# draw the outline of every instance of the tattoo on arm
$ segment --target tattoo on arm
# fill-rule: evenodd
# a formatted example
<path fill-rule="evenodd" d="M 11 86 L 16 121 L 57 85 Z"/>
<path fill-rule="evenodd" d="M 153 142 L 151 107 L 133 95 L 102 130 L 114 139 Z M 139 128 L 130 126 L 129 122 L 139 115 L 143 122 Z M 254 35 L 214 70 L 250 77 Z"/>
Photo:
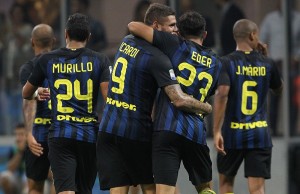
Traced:
<path fill-rule="evenodd" d="M 32 133 L 32 129 L 35 116 L 36 112 L 36 100 L 25 100 L 24 98 L 23 103 L 23 112 L 24 116 L 25 126 L 27 133 Z"/>
<path fill-rule="evenodd" d="M 164 90 L 176 108 L 180 109 L 184 111 L 190 112 L 198 114 L 207 114 L 211 113 L 212 109 L 211 105 L 210 105 L 207 103 L 200 102 L 200 101 L 187 94 L 184 93 L 181 89 L 179 84 L 174 84 L 165 87 Z"/>

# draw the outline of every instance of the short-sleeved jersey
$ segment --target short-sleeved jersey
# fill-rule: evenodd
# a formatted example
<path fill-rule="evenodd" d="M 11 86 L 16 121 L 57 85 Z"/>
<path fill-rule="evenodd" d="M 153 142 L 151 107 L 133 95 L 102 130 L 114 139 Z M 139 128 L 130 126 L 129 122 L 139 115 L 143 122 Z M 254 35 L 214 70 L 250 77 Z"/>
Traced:
<path fill-rule="evenodd" d="M 179 37 L 166 32 L 154 31 L 153 45 L 157 46 L 161 50 L 170 58 L 178 81 L 180 83 L 182 90 L 186 93 L 203 102 L 206 102 L 209 97 L 214 94 L 217 85 L 217 81 L 221 70 L 221 64 L 219 58 L 210 50 L 191 41 L 185 40 Z M 206 130 L 205 125 L 201 116 L 194 114 L 190 114 L 177 109 L 174 107 L 163 91 L 157 101 L 156 118 L 154 124 L 154 130 L 160 131 L 161 130 L 171 131 L 183 136 L 188 139 L 200 144 L 206 145 Z"/>
<path fill-rule="evenodd" d="M 145 41 L 130 35 L 124 38 L 115 56 L 115 59 L 109 86 L 108 96 L 99 130 L 129 139 L 143 141 L 151 141 L 151 139 L 153 128 L 153 123 L 151 117 L 151 112 L 158 87 L 162 87 L 178 83 L 175 76 L 169 59 L 162 52 Z"/>
<path fill-rule="evenodd" d="M 272 60 L 255 51 L 249 52 L 235 51 L 221 59 L 223 66 L 218 85 L 226 85 L 230 86 L 224 122 L 222 128 L 222 132 L 224 140 L 224 144 L 225 148 L 232 149 L 265 148 L 272 147 L 271 135 L 268 129 L 267 116 L 267 112 L 266 108 L 267 104 L 267 96 L 269 88 L 274 89 L 281 87 L 281 78 L 277 69 Z"/>
<path fill-rule="evenodd" d="M 96 138 L 98 125 L 96 109 L 97 105 L 97 100 L 100 84 L 102 82 L 109 82 L 109 60 L 105 55 L 98 53 L 86 48 L 74 49 L 61 48 L 45 54 L 39 58 L 28 81 L 33 85 L 38 86 L 42 85 L 44 79 L 46 79 L 50 88 L 52 116 L 51 126 L 49 132 L 49 138 L 60 137 L 75 139 L 79 141 L 92 142 L 96 142 Z"/>
<path fill-rule="evenodd" d="M 38 142 L 47 142 L 48 136 L 48 131 L 51 124 L 51 111 L 49 107 L 50 107 L 50 100 L 47 100 L 43 101 L 37 101 L 37 104 L 35 117 L 33 125 L 32 133 L 35 138 Z M 20 82 L 23 87 L 26 83 L 30 75 L 39 56 L 35 56 L 35 57 L 27 62 L 21 66 L 20 73 Z M 43 83 L 41 86 L 45 88 L 48 88 L 48 84 L 46 80 L 45 79 Z"/>

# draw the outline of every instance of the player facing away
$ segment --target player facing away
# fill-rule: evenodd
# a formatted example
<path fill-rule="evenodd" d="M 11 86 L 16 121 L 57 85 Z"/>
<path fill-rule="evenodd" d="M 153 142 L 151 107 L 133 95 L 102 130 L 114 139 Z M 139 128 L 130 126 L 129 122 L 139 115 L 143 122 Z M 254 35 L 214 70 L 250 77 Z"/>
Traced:
<path fill-rule="evenodd" d="M 202 115 L 189 114 L 185 112 L 175 109 L 173 105 L 167 99 L 163 91 L 158 99 L 154 123 L 153 148 L 153 170 L 156 187 L 156 193 L 161 194 L 174 194 L 179 168 L 182 161 L 189 175 L 191 181 L 198 193 L 215 193 L 211 189 L 210 182 L 212 178 L 212 170 L 209 149 L 206 143 L 206 130 Z M 180 18 L 178 24 L 179 34 L 183 36 L 184 38 L 163 31 L 155 30 L 155 23 L 168 20 L 168 17 L 159 17 L 156 12 L 150 9 L 165 10 L 171 9 L 167 6 L 158 4 L 153 4 L 149 9 L 145 17 L 145 21 L 148 26 L 140 22 L 131 22 L 128 26 L 130 31 L 134 34 L 143 38 L 157 47 L 165 53 L 171 60 L 175 73 L 183 91 L 202 102 L 206 102 L 210 96 L 214 94 L 221 67 L 220 59 L 210 50 L 201 45 L 206 35 L 205 26 L 205 20 L 201 15 L 196 12 L 186 12 Z M 154 17 L 156 21 L 150 20 Z"/>
<path fill-rule="evenodd" d="M 104 100 L 106 100 L 107 91 L 109 76 L 109 61 L 106 56 L 86 48 L 85 47 L 90 35 L 88 19 L 85 15 L 76 13 L 70 16 L 67 21 L 65 30 L 66 46 L 42 55 L 37 62 L 29 79 L 23 88 L 23 98 L 30 98 L 33 94 L 37 87 L 41 85 L 46 78 L 50 89 L 52 113 L 52 121 L 49 133 L 49 157 L 51 168 L 53 172 L 55 189 L 57 193 L 64 194 L 78 193 L 83 194 L 91 194 L 97 173 L 96 164 L 96 138 L 98 125 L 96 112 L 98 92 L 100 88 Z"/>
<path fill-rule="evenodd" d="M 50 166 L 50 163 L 48 159 L 48 131 L 50 127 L 51 121 L 51 111 L 49 107 L 50 103 L 49 99 L 45 100 L 29 100 L 23 99 L 23 111 L 25 123 L 27 134 L 27 140 L 28 148 L 25 155 L 26 173 L 27 178 L 28 182 L 28 189 L 29 194 L 39 194 L 43 193 L 45 180 L 47 180 Z M 39 24 L 33 28 L 31 37 L 32 47 L 35 53 L 35 57 L 27 62 L 21 67 L 20 72 L 20 79 L 23 86 L 25 85 L 37 61 L 41 54 L 51 51 L 54 44 L 55 40 L 54 34 L 52 29 L 49 25 L 45 24 Z M 48 84 L 46 80 L 45 80 L 42 85 L 43 88 L 48 88 Z M 55 192 L 51 183 L 51 192 Z"/>
<path fill-rule="evenodd" d="M 233 33 L 237 46 L 236 51 L 221 58 L 223 66 L 214 101 L 214 143 L 218 152 L 217 163 L 219 174 L 219 188 L 221 194 L 229 193 L 233 193 L 234 181 L 235 176 L 243 160 L 245 167 L 245 176 L 248 180 L 249 194 L 264 194 L 265 179 L 271 178 L 271 160 L 272 146 L 271 135 L 268 126 L 266 105 L 267 107 L 267 96 L 269 88 L 276 94 L 280 94 L 282 90 L 282 81 L 278 71 L 274 62 L 262 54 L 261 51 L 265 53 L 266 49 L 263 45 L 259 43 L 259 29 L 255 23 L 247 19 L 237 20 L 233 28 Z"/>
<path fill-rule="evenodd" d="M 166 97 L 174 107 L 187 111 L 195 113 L 209 113 L 211 109 L 209 105 L 193 98 L 182 92 L 176 78 L 170 60 L 161 51 L 145 41 L 132 35 L 128 35 L 123 39 L 115 56 L 115 60 L 112 72 L 106 104 L 101 122 L 99 128 L 99 133 L 97 141 L 97 153 L 99 177 L 101 189 L 105 190 L 110 189 L 110 194 L 127 194 L 129 186 L 140 184 L 144 194 L 155 194 L 155 187 L 153 183 L 152 162 L 152 139 L 153 125 L 151 115 L 153 105 L 158 88 L 161 88 L 166 93 Z"/>

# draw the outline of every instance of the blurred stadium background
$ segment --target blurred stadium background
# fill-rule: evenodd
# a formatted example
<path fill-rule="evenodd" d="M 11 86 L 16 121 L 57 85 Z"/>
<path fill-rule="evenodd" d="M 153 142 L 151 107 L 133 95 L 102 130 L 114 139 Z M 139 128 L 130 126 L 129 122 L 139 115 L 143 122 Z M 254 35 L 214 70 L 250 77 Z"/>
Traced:
<path fill-rule="evenodd" d="M 72 12 L 74 0 L 0 0 L 0 171 L 4 170 L 7 159 L 6 153 L 9 146 L 13 146 L 14 142 L 13 135 L 13 129 L 16 124 L 23 121 L 21 90 L 18 79 L 18 69 L 21 64 L 32 57 L 33 53 L 30 46 L 30 33 L 33 26 L 41 22 L 49 24 L 54 28 L 57 40 L 57 47 L 64 46 L 64 25 L 67 17 Z M 293 10 L 300 12 L 300 0 L 282 0 L 282 8 L 283 23 L 277 22 L 284 30 L 284 42 L 280 48 L 283 54 L 282 63 L 282 74 L 285 84 L 283 95 L 278 102 L 268 107 L 276 106 L 278 115 L 276 119 L 276 127 L 273 131 L 274 137 L 274 145 L 272 163 L 272 179 L 267 181 L 266 192 L 275 194 L 283 193 L 300 194 L 300 137 L 300 71 L 299 64 L 300 54 L 292 57 L 292 44 L 300 39 L 300 30 L 298 36 L 292 35 L 296 27 L 292 25 Z M 134 18 L 135 6 L 142 0 L 90 0 L 88 12 L 96 21 L 101 22 L 106 35 L 106 44 L 97 50 L 106 53 L 112 60 L 117 47 L 123 36 L 127 34 L 127 24 Z M 241 9 L 247 18 L 251 19 L 260 26 L 265 16 L 276 8 L 279 0 L 233 0 Z M 222 20 L 220 11 L 212 0 L 190 0 L 194 4 L 193 9 L 211 19 L 213 31 L 211 35 L 215 41 L 212 47 L 216 52 L 220 52 L 219 27 Z M 189 181 L 185 170 L 181 169 L 178 182 L 182 194 L 195 193 Z M 239 172 L 235 186 L 235 193 L 242 194 L 248 193 L 246 180 L 243 176 L 243 167 Z M 179 14 L 187 2 L 183 0 L 154 0 L 151 2 L 158 2 L 167 4 L 174 8 Z M 214 164 L 213 181 L 215 189 L 219 183 L 215 164 L 216 154 L 210 135 L 208 139 Z M 211 134 L 211 116 L 207 118 L 208 133 Z M 21 6 L 21 10 L 14 9 L 15 3 Z M 100 193 L 96 183 L 95 193 Z"/>

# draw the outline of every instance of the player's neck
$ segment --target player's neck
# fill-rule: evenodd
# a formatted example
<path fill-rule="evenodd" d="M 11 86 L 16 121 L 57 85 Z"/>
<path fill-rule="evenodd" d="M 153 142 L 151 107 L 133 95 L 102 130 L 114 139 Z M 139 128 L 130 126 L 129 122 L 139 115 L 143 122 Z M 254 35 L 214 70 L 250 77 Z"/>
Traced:
<path fill-rule="evenodd" d="M 202 46 L 203 42 L 200 38 L 188 37 L 186 37 L 186 39 L 194 42 Z"/>
<path fill-rule="evenodd" d="M 51 48 L 35 48 L 35 50 L 34 51 L 36 56 L 47 52 L 51 51 Z"/>
<path fill-rule="evenodd" d="M 77 49 L 85 47 L 86 43 L 87 42 L 81 42 L 72 40 L 66 43 L 66 48 L 71 49 Z"/>
<path fill-rule="evenodd" d="M 249 52 L 253 50 L 253 49 L 249 44 L 243 43 L 238 43 L 236 49 L 238 51 Z"/>

